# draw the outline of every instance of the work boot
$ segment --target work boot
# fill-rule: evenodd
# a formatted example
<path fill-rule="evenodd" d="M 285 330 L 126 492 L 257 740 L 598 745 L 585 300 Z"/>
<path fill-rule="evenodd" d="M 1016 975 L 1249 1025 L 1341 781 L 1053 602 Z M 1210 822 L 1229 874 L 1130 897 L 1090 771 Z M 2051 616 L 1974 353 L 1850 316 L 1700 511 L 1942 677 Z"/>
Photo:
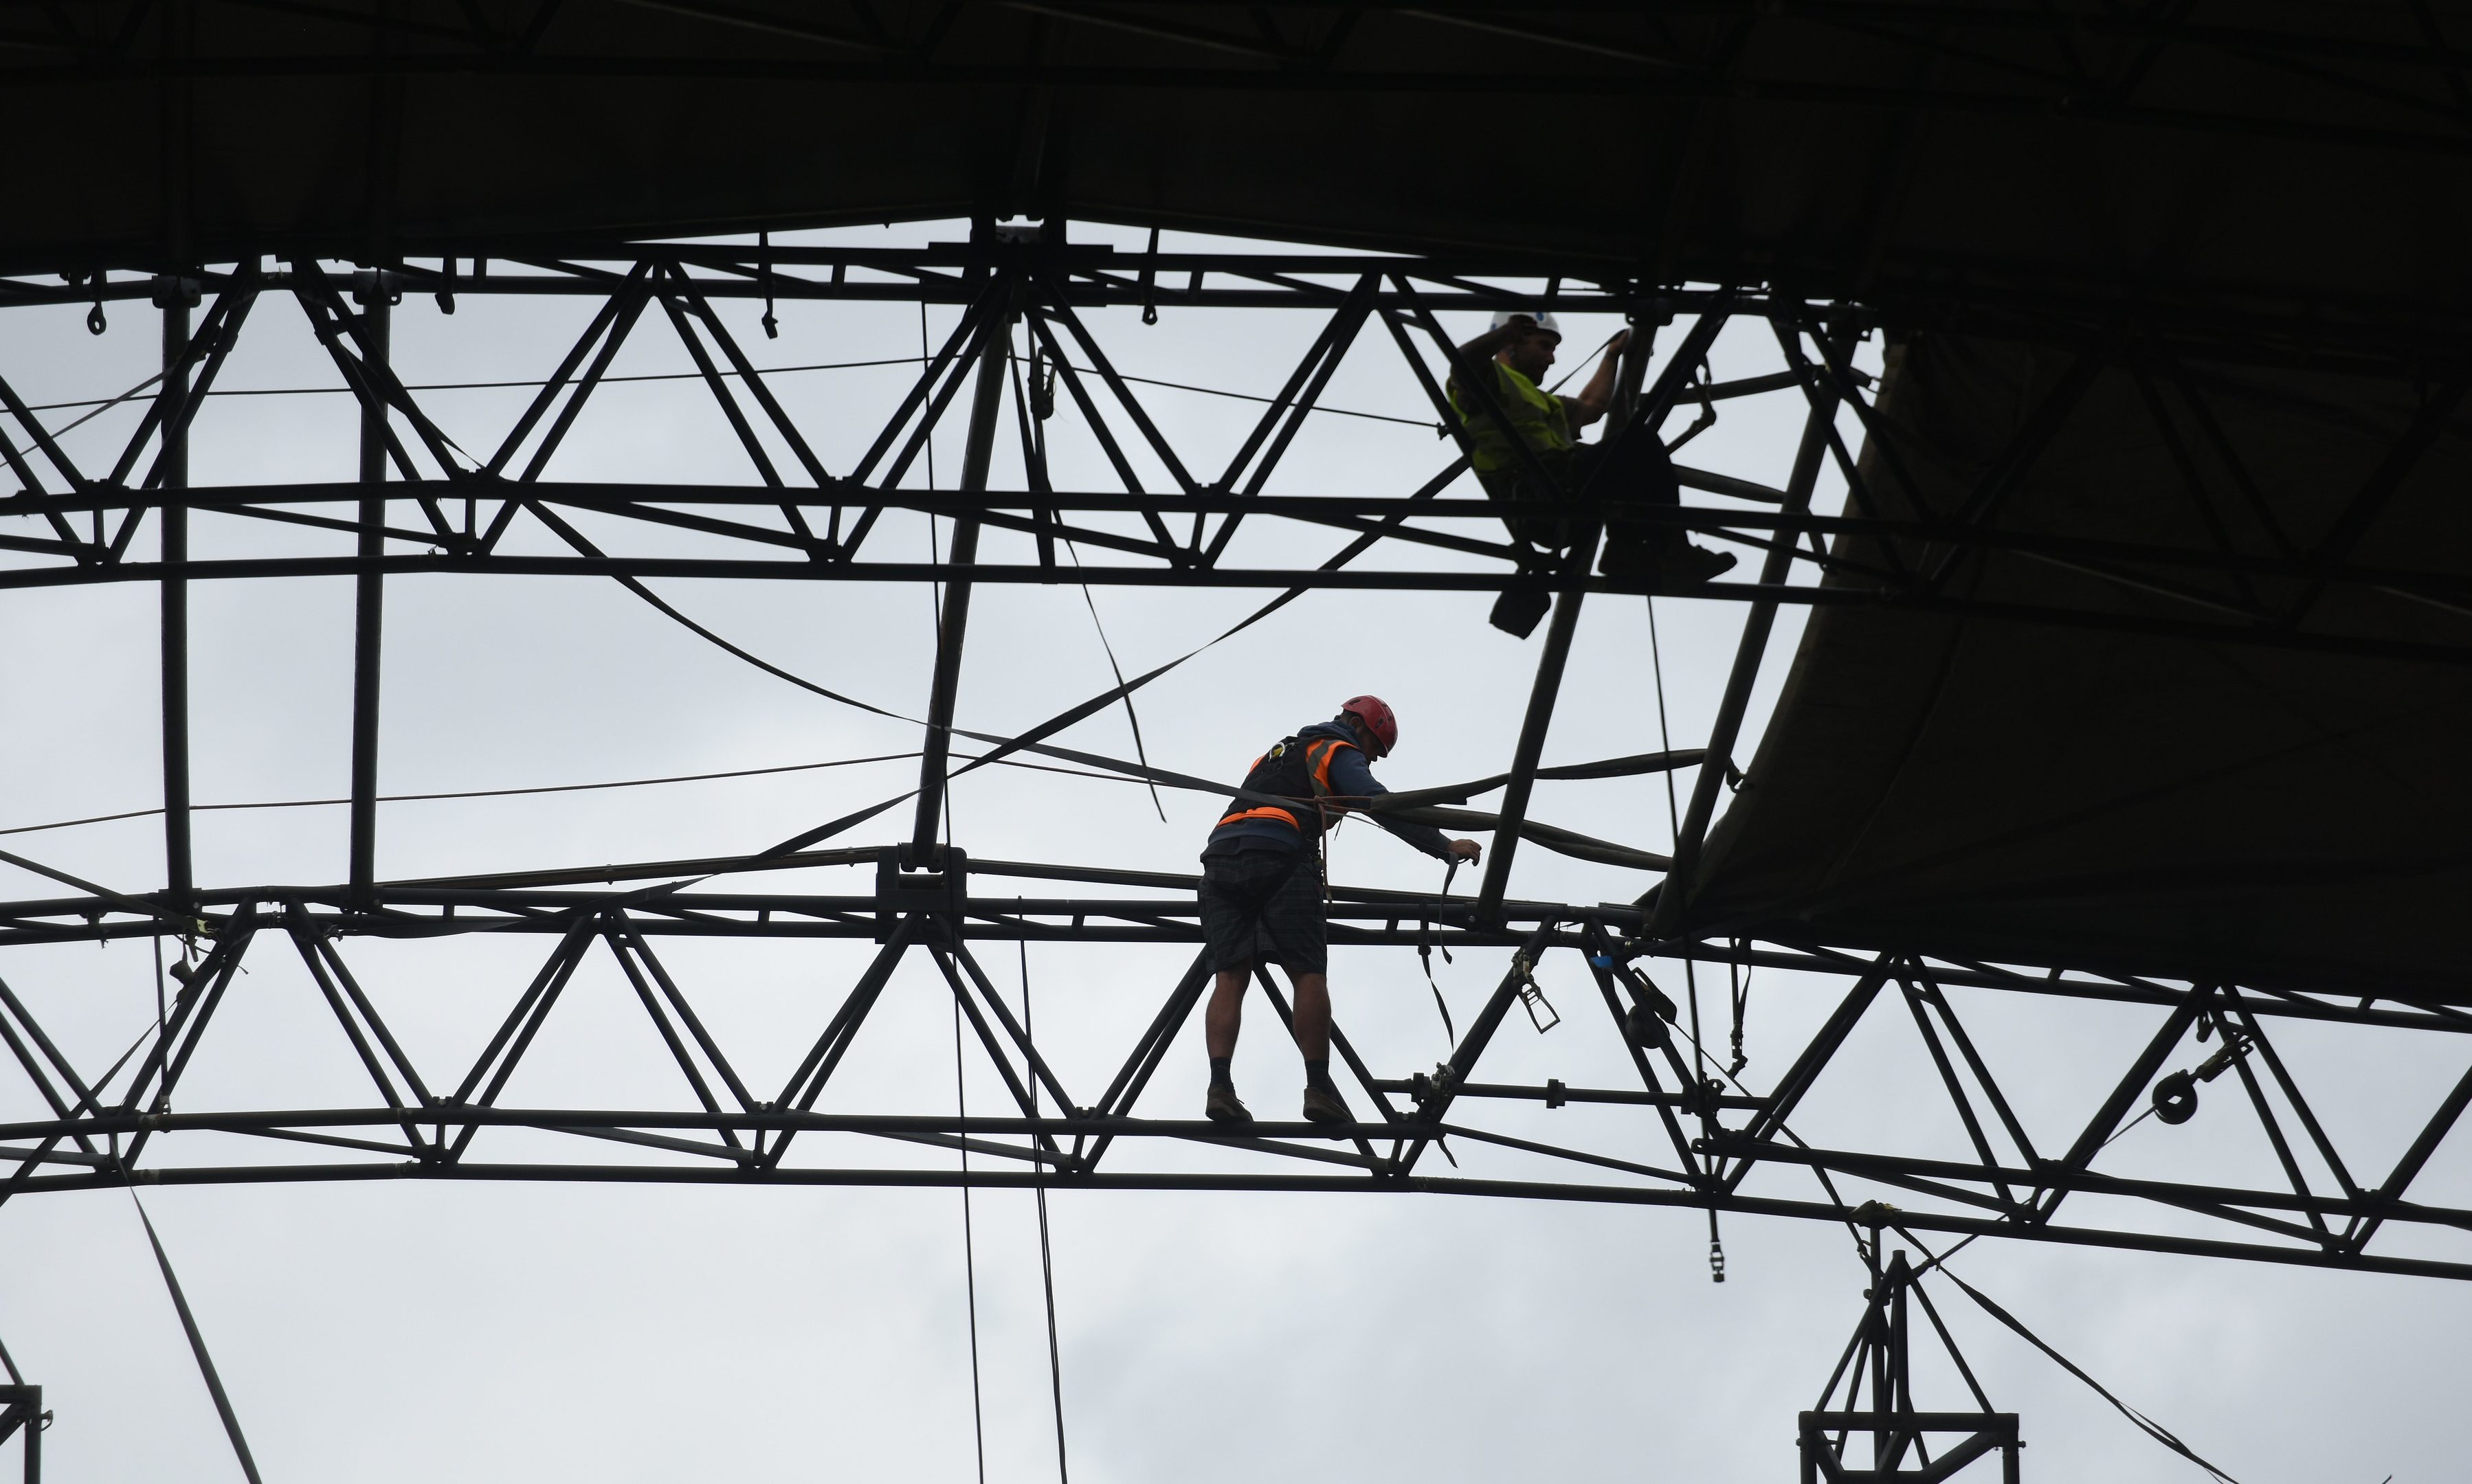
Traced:
<path fill-rule="evenodd" d="M 1524 639 L 1530 635 L 1551 607 L 1551 595 L 1541 591 L 1507 590 L 1500 595 L 1490 612 L 1488 621 L 1492 626 Z"/>
<path fill-rule="evenodd" d="M 1302 1113 L 1307 1120 L 1318 1123 L 1340 1123 L 1352 1121 L 1352 1117 L 1336 1090 L 1308 1083 L 1303 1092 Z"/>
<path fill-rule="evenodd" d="M 1213 1083 L 1208 1090 L 1205 1108 L 1207 1118 L 1213 1122 L 1226 1124 L 1248 1125 L 1253 1121 L 1252 1117 L 1238 1097 L 1231 1083 Z"/>
<path fill-rule="evenodd" d="M 1652 578 L 1660 588 L 1669 591 L 1684 591 L 1703 585 L 1736 566 L 1738 560 L 1733 554 L 1712 551 L 1684 541 L 1665 551 L 1655 562 Z"/>

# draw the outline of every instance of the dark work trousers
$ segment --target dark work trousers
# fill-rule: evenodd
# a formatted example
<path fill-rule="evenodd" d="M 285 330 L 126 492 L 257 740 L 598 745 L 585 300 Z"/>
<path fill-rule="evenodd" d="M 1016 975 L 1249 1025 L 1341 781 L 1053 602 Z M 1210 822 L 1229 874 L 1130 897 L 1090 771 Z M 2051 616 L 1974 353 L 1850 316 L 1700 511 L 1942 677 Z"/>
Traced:
<path fill-rule="evenodd" d="M 1200 858 L 1203 868 L 1198 893 L 1200 918 L 1213 972 L 1244 969 L 1256 961 L 1277 962 L 1292 976 L 1325 973 L 1327 930 L 1318 851 L 1301 841 L 1282 847 L 1254 837 L 1213 844 Z"/>
<path fill-rule="evenodd" d="M 1570 450 L 1541 454 L 1538 462 L 1559 483 L 1559 489 L 1539 489 L 1525 470 L 1517 466 L 1479 476 L 1490 499 L 1507 506 L 1504 522 L 1513 535 L 1550 553 L 1565 550 L 1579 534 L 1578 522 L 1552 513 L 1584 488 L 1590 498 L 1608 507 L 1604 563 L 1608 571 L 1643 565 L 1657 552 L 1684 541 L 1680 528 L 1625 519 L 1624 508 L 1674 508 L 1679 506 L 1679 489 L 1670 459 L 1652 431 L 1640 427 L 1614 444 L 1583 442 Z"/>

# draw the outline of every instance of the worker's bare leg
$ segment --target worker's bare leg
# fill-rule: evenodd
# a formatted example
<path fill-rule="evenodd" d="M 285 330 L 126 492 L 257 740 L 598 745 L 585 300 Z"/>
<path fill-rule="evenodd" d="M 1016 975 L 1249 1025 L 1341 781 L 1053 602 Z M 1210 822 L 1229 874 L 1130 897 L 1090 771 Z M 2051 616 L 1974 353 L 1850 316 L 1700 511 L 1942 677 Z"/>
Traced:
<path fill-rule="evenodd" d="M 1229 1066 L 1240 1030 L 1243 1000 L 1249 972 L 1248 966 L 1217 972 L 1213 995 L 1205 1012 L 1205 1042 L 1210 1060 L 1211 1075 L 1205 1102 L 1205 1114 L 1214 1123 L 1248 1125 L 1252 1119 L 1235 1093 Z"/>
<path fill-rule="evenodd" d="M 1304 1059 L 1307 1072 L 1302 1112 L 1307 1119 L 1321 1123 L 1344 1122 L 1351 1116 L 1329 1075 L 1328 1061 L 1332 1014 L 1326 977 L 1320 974 L 1292 976 L 1295 993 L 1294 1025 L 1295 1041 Z"/>
<path fill-rule="evenodd" d="M 1319 974 L 1291 975 L 1295 991 L 1294 1036 L 1307 1067 L 1306 1116 L 1319 1121 L 1340 1121 L 1347 1117 L 1343 1103 L 1329 1083 L 1327 1070 L 1331 1009 L 1326 976 Z M 1211 1061 L 1212 1076 L 1208 1111 L 1215 1122 L 1250 1122 L 1234 1094 L 1230 1065 L 1240 1031 L 1243 1001 L 1250 968 L 1219 971 L 1204 1023 L 1206 1048 Z"/>
<path fill-rule="evenodd" d="M 1309 1063 L 1327 1061 L 1332 1013 L 1326 977 L 1322 973 L 1292 976 L 1295 991 L 1295 1038 L 1302 1057 Z"/>
<path fill-rule="evenodd" d="M 1232 1057 L 1240 1033 L 1244 995 L 1250 973 L 1250 967 L 1218 971 L 1212 996 L 1205 1012 L 1205 1039 L 1207 1053 L 1215 1065 L 1220 1059 Z M 1327 1013 L 1325 998 L 1324 1023 L 1326 1026 Z"/>

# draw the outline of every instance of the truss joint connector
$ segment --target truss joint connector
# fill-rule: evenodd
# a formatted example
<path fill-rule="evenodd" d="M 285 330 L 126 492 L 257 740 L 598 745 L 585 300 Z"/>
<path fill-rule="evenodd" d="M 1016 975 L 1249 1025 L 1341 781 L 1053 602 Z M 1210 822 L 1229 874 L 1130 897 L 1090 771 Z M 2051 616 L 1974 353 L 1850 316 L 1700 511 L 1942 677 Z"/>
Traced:
<path fill-rule="evenodd" d="M 185 276 L 156 275 L 151 281 L 151 303 L 157 308 L 168 308 L 177 305 L 194 308 L 202 302 L 202 284 L 199 279 Z"/>

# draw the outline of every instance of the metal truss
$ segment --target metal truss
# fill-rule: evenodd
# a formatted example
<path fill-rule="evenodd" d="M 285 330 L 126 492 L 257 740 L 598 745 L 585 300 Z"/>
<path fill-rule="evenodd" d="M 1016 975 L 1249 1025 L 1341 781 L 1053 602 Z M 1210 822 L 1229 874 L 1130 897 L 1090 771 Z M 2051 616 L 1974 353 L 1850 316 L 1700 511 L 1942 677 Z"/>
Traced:
<path fill-rule="evenodd" d="M 1925 1484 L 1964 1472 L 1975 1461 L 1997 1457 L 2004 1484 L 2018 1484 L 2022 1445 L 2017 1413 L 1995 1411 L 1920 1283 L 1920 1275 L 1901 1249 L 1880 1263 L 1877 1227 L 1866 1255 L 1872 1268 L 1866 1313 L 1815 1409 L 1801 1413 L 1796 1421 L 1802 1484 L 1851 1484 L 1904 1479 Z M 1926 1412 L 1914 1405 L 1910 1343 L 1913 1311 L 1918 1307 L 1975 1398 L 1976 1410 Z M 1848 1442 L 1866 1433 L 1870 1437 L 1869 1468 L 1848 1467 Z M 1832 1408 L 1841 1382 L 1845 1388 L 1842 1404 Z M 1869 1405 L 1862 1405 L 1867 1383 Z"/>
<path fill-rule="evenodd" d="M 2472 1028 L 2471 996 L 2365 1000 L 2356 986 L 2161 982 L 2104 965 L 2031 970 L 1832 944 L 1712 940 L 1679 918 L 1680 892 L 1641 907 L 1523 902 L 1508 890 L 1519 843 L 1691 872 L 1729 770 L 1700 766 L 1671 860 L 1530 821 L 1527 810 L 1581 608 L 1592 594 L 1639 590 L 1586 577 L 1591 531 L 1562 559 L 1484 532 L 1494 507 L 1442 495 L 1466 466 L 1463 447 L 1423 482 L 1384 496 L 1269 496 L 1265 486 L 1352 344 L 1386 341 L 1449 434 L 1441 309 L 1530 307 L 1622 312 L 1642 328 L 1618 378 L 1617 428 L 1652 431 L 1674 411 L 1754 394 L 1799 399 L 1806 428 L 1785 489 L 1698 469 L 1676 523 L 1764 553 L 1757 579 L 1704 590 L 1751 609 L 1707 749 L 1629 769 L 1731 758 L 1778 606 L 1832 601 L 2267 646 L 2465 662 L 2472 648 L 2392 644 L 2288 610 L 2238 612 L 2236 580 L 2184 588 L 2186 617 L 2147 619 L 2095 606 L 2005 609 L 1949 597 L 1936 569 L 1852 570 L 1823 538 L 1848 531 L 1929 541 L 1932 551 L 2031 550 L 2149 595 L 2175 593 L 2171 575 L 2284 575 L 2461 600 L 2452 577 L 2352 568 L 2347 542 L 2265 563 L 2222 550 L 2110 547 L 2002 527 L 1998 490 L 1924 521 L 1878 521 L 1836 416 L 1871 411 L 1847 351 L 1868 312 L 1781 295 L 1520 277 L 1525 269 L 1390 258 L 1124 254 L 984 226 L 969 243 L 914 252 L 632 246 L 581 258 L 344 270 L 313 260 L 192 271 L 144 287 L 164 307 L 164 374 L 108 470 L 72 460 L 30 399 L 0 381 L 0 452 L 23 487 L 0 502 L 1 587 L 149 581 L 163 591 L 165 886 L 120 892 L 11 855 L 76 894 L 0 905 L 0 946 L 146 936 L 200 945 L 160 1025 L 108 1071 L 78 1066 L 1 979 L 0 1044 L 48 1115 L 0 1127 L 0 1196 L 120 1185 L 416 1178 L 1457 1192 L 1846 1220 L 1886 1210 L 1919 1230 L 2462 1278 L 2472 1259 L 2443 1244 L 2472 1212 L 2413 1200 L 2413 1185 L 2472 1098 L 2468 1072 L 2379 1168 L 2331 1137 L 2268 1028 L 2313 1021 L 2453 1037 Z M 1494 852 L 1473 898 L 1337 889 L 1329 913 L 1334 945 L 1512 949 L 1511 962 L 1446 1060 L 1430 1072 L 1375 1068 L 1336 1029 L 1358 1121 L 1341 1129 L 1268 1121 L 1242 1135 L 1146 1109 L 1142 1097 L 1207 984 L 1197 959 L 1099 1086 L 1068 1085 L 973 951 L 986 942 L 1200 943 L 1189 877 L 979 860 L 939 843 L 946 782 L 957 772 L 1023 750 L 1171 785 L 1198 783 L 1045 741 L 1132 690 L 1122 686 L 1013 738 L 979 737 L 953 721 L 975 583 L 1064 581 L 1270 588 L 1524 589 L 1553 596 L 1533 693 L 1507 772 L 1433 805 L 1500 786 Z M 916 789 L 753 856 L 419 882 L 374 877 L 384 590 L 390 576 L 444 571 L 616 579 L 683 623 L 642 580 L 666 576 L 945 583 Z M 188 860 L 186 583 L 339 573 L 358 579 L 350 846 L 345 880 L 316 888 L 201 888 Z M 964 311 L 855 465 L 835 474 L 713 308 L 721 297 L 938 301 Z M 290 294 L 322 342 L 361 420 L 361 481 L 344 485 L 192 486 L 185 441 L 261 296 Z M 1316 313 L 1321 329 L 1224 468 L 1200 468 L 1166 437 L 1081 311 L 1151 302 Z M 587 294 L 596 310 L 503 440 L 467 448 L 398 376 L 388 352 L 389 307 L 403 294 Z M 678 336 L 749 461 L 749 484 L 561 484 L 543 476 L 622 346 L 651 319 Z M 296 956 L 369 1081 L 368 1102 L 317 1109 L 198 1108 L 177 1094 L 245 963 Z M 866 969 L 817 1011 L 793 1076 L 753 1087 L 654 945 L 682 936 L 854 940 L 878 945 Z M 942 983 L 1014 1105 L 1000 1116 L 832 1113 L 825 1095 L 896 971 L 923 962 Z M 2161 1025 L 2117 1059 L 2115 1087 L 2089 1117 L 2061 1125 L 2026 1119 L 1967 1033 L 1953 990 L 2151 1008 Z M 668 1107 L 519 1108 L 501 1098 L 580 967 L 607 955 L 676 1061 L 680 1095 Z M 550 940 L 475 1061 L 448 1067 L 410 1057 L 351 966 L 392 941 L 464 934 Z M 1793 1124 L 1859 1028 L 1908 1022 L 1974 1155 L 1953 1160 L 1810 1143 Z M 1843 998 L 1766 1088 L 1721 1077 L 1642 960 L 1797 971 L 1842 979 Z M 2287 1179 L 2254 1189 L 2200 1166 L 2159 1180 L 2097 1168 L 2143 1097 L 2172 1125 L 2227 1071 Z M 1481 1081 L 1499 1030 L 1516 1008 L 1544 1021 L 1543 970 L 1570 973 L 1603 1007 L 1571 1015 L 1631 1071 L 1619 1087 Z M 338 538 L 330 554 L 191 559 L 188 527 L 200 519 L 305 527 Z M 1048 481 L 1044 422 L 1071 409 L 1124 488 L 1060 492 Z M 1238 565 L 1241 530 L 1274 521 L 1349 537 L 1312 570 Z M 1712 385 L 1701 367 L 1721 326 L 1750 318 L 1773 327 L 1782 371 Z M 1546 1142 L 1504 1126 L 1520 1105 L 1636 1110 L 1629 1134 Z M 841 895 L 719 890 L 710 877 L 821 865 L 874 871 L 872 888 Z M 951 516 L 950 554 L 934 564 L 883 560 L 869 547 L 889 510 Z M 930 492 L 907 482 L 939 418 L 965 406 L 960 489 Z M 1454 1142 L 1519 1157 L 1520 1179 L 1438 1171 Z M 895 844 L 817 847 L 908 802 L 915 811 Z M 1056 883 L 1103 895 L 997 898 L 975 890 L 989 876 Z M 522 1129 L 542 1156 L 511 1164 L 473 1153 L 484 1133 Z M 1849 515 L 1811 513 L 1818 475 L 1832 464 L 1850 482 Z M 1000 1167 L 884 1162 L 919 1146 L 983 1155 Z M 1450 556 L 1430 568 L 1351 566 L 1375 547 Z M 994 448 L 1016 437 L 1026 488 L 993 488 Z M 1692 323 L 1650 378 L 1649 333 L 1678 315 Z M 744 550 L 687 558 L 661 546 L 680 530 Z M 2424 418 L 2387 464 L 2407 469 L 2436 426 Z M 1059 568 L 1055 546 L 1067 539 L 1108 559 Z M 63 291 L 12 280 L 0 297 L 60 300 Z M 1856 579 L 1823 589 L 1793 578 L 1815 568 Z M 1206 1146 L 1212 1168 L 1166 1153 Z"/>

